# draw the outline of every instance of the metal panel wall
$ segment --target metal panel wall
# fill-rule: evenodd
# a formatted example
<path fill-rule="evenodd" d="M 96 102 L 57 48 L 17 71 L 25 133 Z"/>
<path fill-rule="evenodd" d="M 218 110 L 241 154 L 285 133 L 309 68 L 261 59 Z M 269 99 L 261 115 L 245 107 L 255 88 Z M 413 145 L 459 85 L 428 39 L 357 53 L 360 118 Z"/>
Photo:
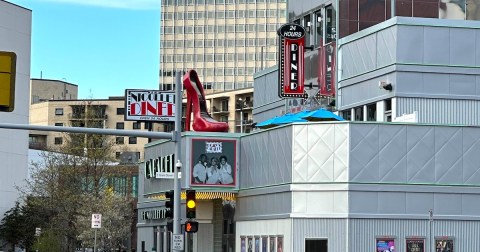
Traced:
<path fill-rule="evenodd" d="M 480 101 L 476 100 L 464 100 L 442 99 L 415 98 L 399 97 L 397 100 L 397 115 L 408 114 L 418 111 L 418 122 L 421 123 L 437 124 L 474 125 L 480 125 Z"/>
<path fill-rule="evenodd" d="M 288 183 L 292 181 L 291 169 L 292 165 L 292 126 L 287 126 L 248 135 L 241 138 L 241 158 L 240 167 L 248 167 L 245 169 L 240 169 L 239 173 L 240 183 L 240 189 L 263 187 Z"/>
<path fill-rule="evenodd" d="M 255 74 L 254 79 L 254 87 L 255 97 L 254 101 L 253 122 L 261 122 L 282 114 L 282 112 L 285 108 L 285 100 L 278 97 L 278 67 L 272 67 L 265 70 L 259 72 Z"/>
<path fill-rule="evenodd" d="M 350 123 L 350 145 L 349 178 L 350 182 L 371 183 L 423 183 L 443 185 L 471 185 L 480 186 L 480 168 L 478 156 L 473 153 L 480 153 L 480 128 L 418 125 L 395 125 Z"/>
<path fill-rule="evenodd" d="M 305 238 L 319 238 L 321 239 L 326 238 L 328 241 L 328 251 L 376 251 L 374 250 L 347 250 L 347 219 L 314 219 L 310 218 L 308 219 L 300 218 L 298 219 L 292 219 L 292 251 L 305 251 Z M 361 231 L 365 233 L 365 230 Z"/>
<path fill-rule="evenodd" d="M 319 123 L 317 124 L 299 124 L 293 126 L 293 145 L 292 149 L 293 153 L 292 183 L 308 183 L 331 182 L 348 182 L 348 152 L 349 148 L 348 144 L 349 124 L 343 123 Z"/>
<path fill-rule="evenodd" d="M 405 244 L 405 239 L 413 237 L 422 238 L 426 240 L 426 247 L 425 251 L 433 251 L 431 246 L 435 237 L 443 237 L 448 236 L 453 238 L 455 243 L 454 251 L 476 251 L 480 245 L 480 221 L 443 221 L 435 220 L 431 223 L 427 218 L 423 220 L 399 220 L 377 219 L 351 219 L 349 222 L 349 238 L 348 243 L 349 249 L 344 251 L 375 251 L 375 239 L 378 237 L 391 237 L 395 238 L 395 251 L 406 251 Z"/>
<path fill-rule="evenodd" d="M 287 216 L 291 213 L 292 209 L 292 192 L 281 192 L 279 193 L 274 193 L 257 195 L 247 196 L 238 196 L 237 201 L 235 212 L 235 217 L 236 221 L 247 220 L 252 220 L 271 219 L 283 217 Z"/>

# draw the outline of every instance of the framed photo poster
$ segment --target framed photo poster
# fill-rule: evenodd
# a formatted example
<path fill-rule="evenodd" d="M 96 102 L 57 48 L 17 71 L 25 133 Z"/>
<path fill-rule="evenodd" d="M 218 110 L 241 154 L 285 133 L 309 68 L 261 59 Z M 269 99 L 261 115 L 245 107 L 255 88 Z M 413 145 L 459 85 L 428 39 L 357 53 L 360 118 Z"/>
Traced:
<path fill-rule="evenodd" d="M 237 177 L 236 170 L 237 157 L 236 156 L 237 152 L 236 149 L 237 141 L 229 139 L 207 139 L 193 138 L 191 144 L 191 186 L 198 186 L 231 187 L 236 186 Z"/>
<path fill-rule="evenodd" d="M 406 241 L 406 251 L 409 252 L 425 252 L 425 241 L 424 239 L 412 238 L 407 238 Z"/>
<path fill-rule="evenodd" d="M 376 252 L 395 252 L 395 240 L 392 238 L 377 238 L 376 241 Z"/>
<path fill-rule="evenodd" d="M 274 236 L 270 236 L 269 239 L 269 251 L 272 252 L 276 252 L 276 237 Z"/>
<path fill-rule="evenodd" d="M 262 250 L 260 251 L 265 252 L 269 252 L 267 251 L 268 243 L 268 238 L 267 236 L 263 236 L 262 239 Z"/>
<path fill-rule="evenodd" d="M 454 252 L 454 241 L 453 239 L 449 239 L 435 238 L 435 252 Z"/>
<path fill-rule="evenodd" d="M 253 239 L 252 237 L 248 237 L 247 252 L 253 252 Z"/>
<path fill-rule="evenodd" d="M 278 236 L 277 239 L 277 252 L 283 252 L 283 238 L 282 236 Z"/>
<path fill-rule="evenodd" d="M 246 252 L 246 237 L 243 236 L 239 239 L 241 239 L 241 252 Z"/>

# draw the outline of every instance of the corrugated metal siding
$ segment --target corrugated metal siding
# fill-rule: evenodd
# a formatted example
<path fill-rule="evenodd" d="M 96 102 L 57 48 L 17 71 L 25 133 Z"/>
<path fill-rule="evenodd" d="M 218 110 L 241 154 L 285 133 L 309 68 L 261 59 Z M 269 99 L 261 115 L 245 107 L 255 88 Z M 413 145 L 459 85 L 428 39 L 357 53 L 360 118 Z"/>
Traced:
<path fill-rule="evenodd" d="M 223 213 L 222 208 L 223 210 L 222 204 L 220 200 L 214 200 L 214 206 L 213 231 L 213 251 L 216 252 L 222 252 L 223 231 Z"/>
<path fill-rule="evenodd" d="M 418 122 L 421 123 L 444 124 L 473 125 L 480 125 L 480 101 L 474 100 L 462 100 L 440 99 L 412 98 L 407 98 L 397 97 L 397 116 L 401 116 L 403 114 L 410 114 L 418 110 Z"/>
<path fill-rule="evenodd" d="M 201 223 L 203 224 L 199 224 L 199 228 L 200 232 L 195 233 L 194 238 L 194 243 L 193 241 L 194 247 L 196 244 L 196 249 L 192 250 L 195 252 L 198 252 L 213 251 L 214 247 L 213 246 L 214 242 L 213 237 L 214 237 L 213 232 L 214 229 L 213 224 L 209 224 Z"/>
<path fill-rule="evenodd" d="M 292 234 L 292 251 L 305 251 L 305 238 L 324 238 L 328 239 L 328 251 L 337 252 L 347 251 L 346 243 L 347 239 L 346 235 L 347 225 L 347 221 L 344 219 L 293 219 L 292 222 L 293 227 Z M 368 251 L 366 250 L 349 250 L 354 252 L 363 251 Z M 372 252 L 376 250 L 368 250 Z M 365 230 L 361 231 L 365 233 Z"/>
<path fill-rule="evenodd" d="M 350 239 L 348 243 L 350 248 L 348 251 L 375 251 L 375 239 L 378 237 L 392 237 L 396 239 L 395 246 L 395 251 L 405 251 L 405 239 L 409 237 L 421 237 L 426 239 L 426 251 L 433 251 L 430 247 L 435 237 L 453 237 L 455 244 L 455 251 L 467 252 L 468 251 L 477 251 L 480 244 L 480 221 L 433 221 L 430 230 L 430 223 L 428 219 L 422 220 L 398 220 L 376 219 L 352 219 L 349 224 L 350 226 L 349 235 Z"/>

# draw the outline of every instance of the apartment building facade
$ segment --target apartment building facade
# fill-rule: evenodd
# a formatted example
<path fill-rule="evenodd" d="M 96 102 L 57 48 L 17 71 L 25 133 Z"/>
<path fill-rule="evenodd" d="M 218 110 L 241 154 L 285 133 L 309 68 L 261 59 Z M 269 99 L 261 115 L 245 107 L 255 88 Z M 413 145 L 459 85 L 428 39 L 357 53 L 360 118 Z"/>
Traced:
<path fill-rule="evenodd" d="M 111 97 L 107 99 L 77 100 L 52 100 L 30 105 L 30 124 L 35 125 L 61 126 L 66 127 L 70 126 L 79 127 L 89 127 L 132 130 L 148 130 L 148 126 L 144 122 L 128 121 L 124 120 L 125 106 L 123 97 Z M 115 154 L 114 158 L 125 163 L 135 163 L 143 157 L 143 147 L 149 140 L 145 138 L 115 136 L 114 141 Z M 63 145 L 66 141 L 65 137 L 65 133 L 57 132 L 34 131 L 32 130 L 29 137 L 31 147 L 38 148 L 44 148 Z M 86 115 L 89 121 L 87 126 L 86 119 Z"/>
<path fill-rule="evenodd" d="M 276 31 L 279 26 L 287 21 L 286 9 L 287 7 L 286 0 L 242 0 L 238 1 L 228 0 L 184 0 L 180 1 L 162 0 L 161 12 L 160 79 L 160 90 L 174 90 L 175 72 L 193 69 L 197 71 L 207 93 L 253 87 L 253 73 L 276 64 L 278 48 Z"/>

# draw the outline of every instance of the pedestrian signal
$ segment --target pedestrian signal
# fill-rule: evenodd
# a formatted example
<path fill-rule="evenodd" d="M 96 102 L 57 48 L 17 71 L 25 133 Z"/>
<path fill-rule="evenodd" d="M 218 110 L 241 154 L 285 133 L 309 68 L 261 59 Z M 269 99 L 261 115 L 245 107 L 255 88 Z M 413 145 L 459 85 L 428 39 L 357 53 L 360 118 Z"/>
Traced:
<path fill-rule="evenodd" d="M 185 231 L 188 233 L 196 233 L 198 230 L 198 224 L 199 226 L 198 222 L 194 221 L 187 221 L 185 224 Z"/>

